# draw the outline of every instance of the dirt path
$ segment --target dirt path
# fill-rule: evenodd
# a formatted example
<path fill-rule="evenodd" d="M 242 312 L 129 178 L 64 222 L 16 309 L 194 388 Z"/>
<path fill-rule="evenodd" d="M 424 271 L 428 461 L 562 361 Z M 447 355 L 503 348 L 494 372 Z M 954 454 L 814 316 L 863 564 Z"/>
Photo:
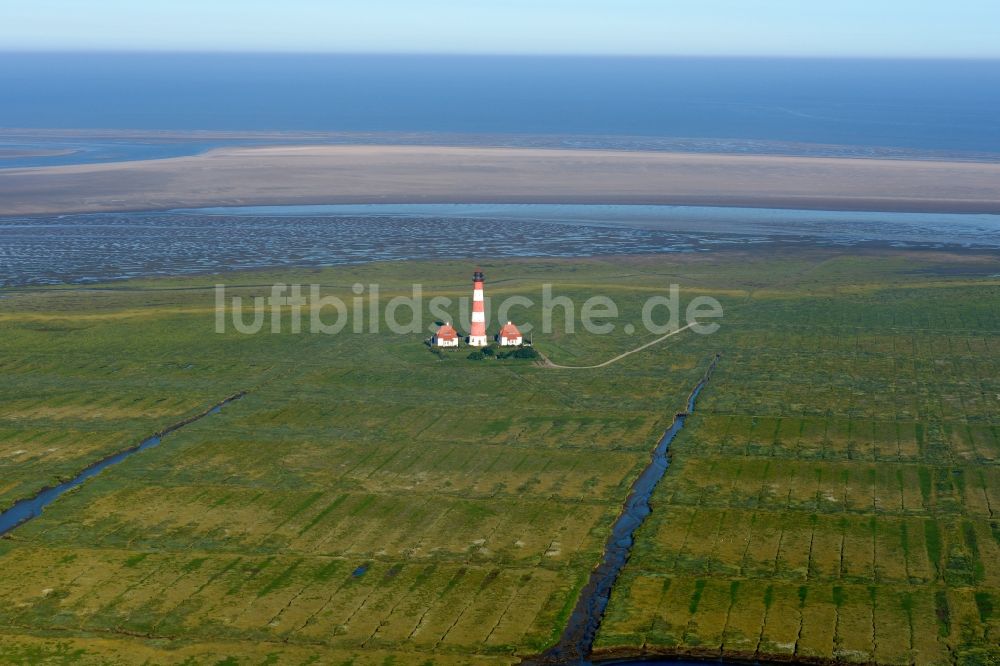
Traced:
<path fill-rule="evenodd" d="M 680 328 L 670 332 L 665 335 L 631 350 L 623 353 L 599 364 L 587 366 L 568 366 L 556 364 L 549 359 L 541 352 L 537 350 L 541 359 L 540 365 L 550 368 L 559 369 L 594 369 L 604 367 L 612 364 L 632 354 L 636 353 L 661 342 L 692 327 L 696 322 L 692 322 Z"/>

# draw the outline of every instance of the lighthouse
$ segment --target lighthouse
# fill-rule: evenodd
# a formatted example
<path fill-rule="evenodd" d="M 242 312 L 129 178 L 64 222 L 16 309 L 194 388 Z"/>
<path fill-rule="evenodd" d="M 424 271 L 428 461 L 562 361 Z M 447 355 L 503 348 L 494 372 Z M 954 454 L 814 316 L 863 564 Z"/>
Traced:
<path fill-rule="evenodd" d="M 484 278 L 483 273 L 479 270 L 475 270 L 473 277 L 474 285 L 471 318 L 471 325 L 470 334 L 468 338 L 468 345 L 475 347 L 485 347 L 488 343 L 486 333 L 484 298 Z"/>

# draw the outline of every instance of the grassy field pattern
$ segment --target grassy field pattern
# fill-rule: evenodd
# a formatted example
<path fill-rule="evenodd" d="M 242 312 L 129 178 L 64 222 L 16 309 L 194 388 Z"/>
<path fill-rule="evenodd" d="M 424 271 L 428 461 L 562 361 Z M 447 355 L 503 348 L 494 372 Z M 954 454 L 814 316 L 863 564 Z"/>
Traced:
<path fill-rule="evenodd" d="M 464 353 L 431 355 L 418 334 L 213 334 L 213 283 L 226 280 L 235 295 L 266 295 L 271 283 L 321 283 L 348 295 L 351 284 L 379 282 L 385 300 L 420 281 L 431 295 L 467 296 L 468 262 L 397 262 L 318 270 L 290 270 L 1 293 L 0 303 L 0 504 L 3 508 L 241 390 L 248 395 L 87 482 L 0 541 L 0 653 L 12 663 L 286 663 L 423 664 L 512 663 L 552 645 L 600 552 L 633 478 L 717 351 L 725 354 L 689 423 L 671 448 L 672 462 L 612 599 L 597 645 L 604 654 L 646 653 L 749 656 L 868 663 L 993 663 L 1000 629 L 1000 466 L 1000 261 L 988 255 L 800 250 L 484 263 L 490 296 L 537 293 L 544 282 L 579 302 L 602 293 L 619 303 L 621 324 L 639 325 L 643 299 L 679 282 L 686 297 L 712 294 L 727 308 L 721 332 L 707 336 L 686 332 L 599 369 L 568 372 L 521 360 L 469 361 Z M 596 365 L 658 336 L 568 334 L 559 326 L 534 342 L 557 365 Z"/>

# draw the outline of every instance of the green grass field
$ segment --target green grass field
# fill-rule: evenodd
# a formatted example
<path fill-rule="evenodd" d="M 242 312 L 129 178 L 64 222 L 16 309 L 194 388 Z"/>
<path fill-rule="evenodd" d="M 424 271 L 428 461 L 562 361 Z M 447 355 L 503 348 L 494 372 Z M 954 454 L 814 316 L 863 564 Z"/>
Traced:
<path fill-rule="evenodd" d="M 597 644 L 600 651 L 749 655 L 889 663 L 991 663 L 1000 631 L 1000 472 L 1000 260 L 991 256 L 790 250 L 583 260 L 527 260 L 483 265 L 492 298 L 521 293 L 537 300 L 542 282 L 581 303 L 594 294 L 610 295 L 621 307 L 619 323 L 638 323 L 643 299 L 678 282 L 683 296 L 714 295 L 727 308 L 721 331 L 709 337 L 686 333 L 600 370 L 554 370 L 521 360 L 468 361 L 464 352 L 435 356 L 422 344 L 423 334 L 215 334 L 212 284 L 227 282 L 233 295 L 266 295 L 270 283 L 322 283 L 346 299 L 351 284 L 379 282 L 385 300 L 421 281 L 427 295 L 467 296 L 471 266 L 468 262 L 375 264 L 326 270 L 241 273 L 218 277 L 123 282 L 105 287 L 0 292 L 0 504 L 2 508 L 240 390 L 248 395 L 89 481 L 0 542 L 0 660 L 28 663 L 510 663 L 554 643 L 636 474 L 716 351 L 725 354 L 692 419 L 673 447 L 673 461 L 614 595 Z M 585 365 L 602 361 L 656 336 L 567 334 L 534 335 L 535 345 L 557 364 Z"/>
<path fill-rule="evenodd" d="M 1000 658 L 1000 565 L 1000 466 L 1000 293 L 995 276 L 981 283 L 953 277 L 979 270 L 968 263 L 930 265 L 912 256 L 907 263 L 840 257 L 814 266 L 779 292 L 772 288 L 755 292 L 752 308 L 738 310 L 717 337 L 726 354 L 696 414 L 673 448 L 673 464 L 654 496 L 654 513 L 640 531 L 633 557 L 615 592 L 599 641 L 600 650 L 714 656 L 719 654 L 883 664 L 994 663 Z"/>

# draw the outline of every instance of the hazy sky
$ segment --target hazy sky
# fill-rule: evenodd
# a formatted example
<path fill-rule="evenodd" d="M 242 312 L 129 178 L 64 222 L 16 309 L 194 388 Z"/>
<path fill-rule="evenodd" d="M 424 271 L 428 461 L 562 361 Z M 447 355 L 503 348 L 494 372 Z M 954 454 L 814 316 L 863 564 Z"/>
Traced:
<path fill-rule="evenodd" d="M 1000 0 L 332 0 L 0 0 L 0 50 L 71 50 L 75 49 L 372 52 L 766 55 L 945 57 L 1000 57 Z"/>

